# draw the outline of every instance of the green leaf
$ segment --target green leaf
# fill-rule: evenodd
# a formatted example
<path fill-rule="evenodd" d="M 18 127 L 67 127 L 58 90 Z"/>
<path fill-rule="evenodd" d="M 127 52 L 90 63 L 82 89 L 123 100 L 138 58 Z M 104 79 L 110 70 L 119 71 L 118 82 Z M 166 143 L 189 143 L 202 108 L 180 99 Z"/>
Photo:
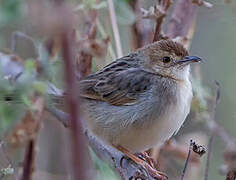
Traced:
<path fill-rule="evenodd" d="M 22 95 L 21 99 L 22 97 L 22 102 L 29 107 L 32 107 L 32 105 L 31 101 L 28 96 L 24 95 Z"/>
<path fill-rule="evenodd" d="M 46 92 L 47 84 L 46 86 L 45 82 L 40 81 L 37 81 L 33 82 L 33 88 L 39 93 L 44 94 Z"/>
<path fill-rule="evenodd" d="M 26 60 L 25 65 L 26 70 L 29 72 L 31 72 L 35 70 L 35 61 L 33 60 Z"/>

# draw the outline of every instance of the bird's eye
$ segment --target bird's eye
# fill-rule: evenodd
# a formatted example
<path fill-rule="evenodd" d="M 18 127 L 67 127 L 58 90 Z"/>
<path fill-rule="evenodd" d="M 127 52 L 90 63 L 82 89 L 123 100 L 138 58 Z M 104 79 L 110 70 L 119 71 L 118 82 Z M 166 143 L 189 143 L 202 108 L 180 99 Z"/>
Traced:
<path fill-rule="evenodd" d="M 164 63 L 169 63 L 171 60 L 171 58 L 167 56 L 165 58 L 164 56 L 162 60 L 163 62 Z"/>

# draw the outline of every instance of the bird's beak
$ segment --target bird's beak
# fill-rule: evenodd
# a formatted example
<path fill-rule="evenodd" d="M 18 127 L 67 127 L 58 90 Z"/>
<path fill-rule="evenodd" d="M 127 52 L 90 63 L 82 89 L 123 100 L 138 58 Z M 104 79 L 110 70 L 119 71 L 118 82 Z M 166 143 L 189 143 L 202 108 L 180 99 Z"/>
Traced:
<path fill-rule="evenodd" d="M 203 60 L 199 57 L 195 56 L 185 56 L 183 60 L 180 60 L 176 63 L 181 64 L 187 64 L 195 62 L 200 62 Z"/>

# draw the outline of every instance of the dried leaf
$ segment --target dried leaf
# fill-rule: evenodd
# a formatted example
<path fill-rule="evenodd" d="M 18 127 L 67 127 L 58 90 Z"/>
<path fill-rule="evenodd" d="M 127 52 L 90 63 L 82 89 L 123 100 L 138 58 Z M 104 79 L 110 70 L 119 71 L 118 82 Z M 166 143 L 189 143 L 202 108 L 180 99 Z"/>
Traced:
<path fill-rule="evenodd" d="M 30 140 L 35 138 L 40 128 L 41 121 L 44 108 L 44 100 L 42 97 L 38 97 L 34 102 L 32 107 L 33 111 L 28 110 L 26 113 L 26 114 L 22 121 L 16 127 L 13 131 L 13 132 L 8 138 L 9 141 L 11 145 L 16 146 L 24 145 L 26 143 Z"/>

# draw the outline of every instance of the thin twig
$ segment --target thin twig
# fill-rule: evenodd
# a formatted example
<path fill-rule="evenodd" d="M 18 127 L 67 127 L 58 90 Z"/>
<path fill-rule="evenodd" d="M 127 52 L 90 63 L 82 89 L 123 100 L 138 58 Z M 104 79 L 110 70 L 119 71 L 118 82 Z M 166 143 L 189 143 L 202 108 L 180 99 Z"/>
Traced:
<path fill-rule="evenodd" d="M 61 111 L 54 107 L 48 107 L 50 106 L 46 107 L 46 110 L 54 116 L 55 116 L 56 119 L 60 121 L 63 125 L 63 126 L 67 128 L 70 127 L 71 127 L 69 120 L 69 115 L 66 113 L 62 111 Z"/>
<path fill-rule="evenodd" d="M 210 159 L 212 151 L 212 147 L 214 136 L 214 132 L 212 132 L 209 140 L 208 147 L 208 151 L 206 164 L 205 173 L 204 179 L 207 180 L 208 180 L 208 175 L 210 163 Z M 217 106 L 220 100 L 220 84 L 216 81 L 215 80 L 216 87 L 217 85 L 217 90 L 216 97 L 213 109 L 212 116 L 212 121 L 215 122 L 216 122 L 216 112 Z"/>
<path fill-rule="evenodd" d="M 190 140 L 189 150 L 188 153 L 187 158 L 185 162 L 184 168 L 180 179 L 183 180 L 184 180 L 184 176 L 186 172 L 188 163 L 189 163 L 191 153 L 193 146 L 193 142 L 194 141 Z"/>
<path fill-rule="evenodd" d="M 123 56 L 121 43 L 119 31 L 116 17 L 115 10 L 113 2 L 113 0 L 108 0 L 109 12 L 112 26 L 114 38 L 115 38 L 115 41 L 117 53 L 118 58 Z"/>
<path fill-rule="evenodd" d="M 34 39 L 31 37 L 19 31 L 14 32 L 12 33 L 11 42 L 11 50 L 15 53 L 16 51 L 17 45 L 17 41 L 20 37 L 21 38 L 25 39 L 32 43 L 32 46 L 33 44 L 35 50 L 37 50 L 37 47 L 35 45 Z"/>
<path fill-rule="evenodd" d="M 209 140 L 208 147 L 208 152 L 207 156 L 206 165 L 205 171 L 204 180 L 208 180 L 208 175 L 210 163 L 210 159 L 212 150 L 213 138 L 215 136 L 211 135 Z"/>

